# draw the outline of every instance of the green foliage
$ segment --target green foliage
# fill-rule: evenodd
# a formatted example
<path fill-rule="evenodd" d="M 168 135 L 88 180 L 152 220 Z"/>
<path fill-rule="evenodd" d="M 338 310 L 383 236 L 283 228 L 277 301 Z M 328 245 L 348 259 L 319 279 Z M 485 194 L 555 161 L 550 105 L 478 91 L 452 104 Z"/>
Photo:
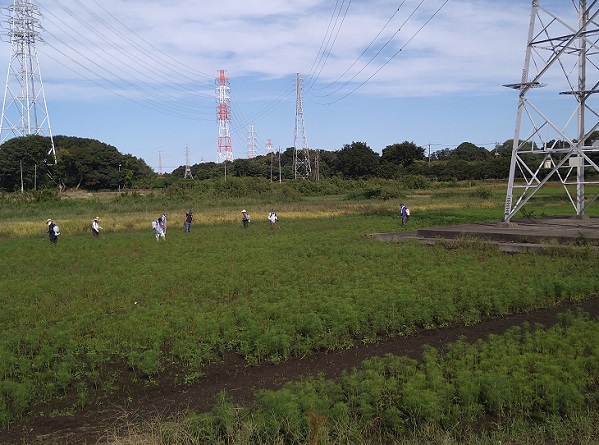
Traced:
<path fill-rule="evenodd" d="M 424 189 L 431 187 L 431 181 L 424 176 L 420 175 L 405 175 L 400 178 L 400 182 L 406 190 L 407 189 L 411 190 Z"/>
<path fill-rule="evenodd" d="M 149 180 L 154 175 L 149 166 L 142 160 L 130 155 L 123 155 L 114 147 L 96 140 L 63 136 L 55 136 L 54 141 L 56 147 L 57 161 L 55 173 L 63 187 L 89 190 L 112 189 L 131 187 L 135 181 Z"/>
<path fill-rule="evenodd" d="M 147 229 L 111 231 L 94 240 L 86 230 L 65 230 L 57 246 L 49 243 L 45 235 L 0 238 L 0 255 L 6 259 L 0 289 L 0 326 L 4 327 L 0 348 L 0 415 L 5 422 L 28 415 L 33 403 L 58 402 L 85 405 L 95 391 L 99 397 L 115 389 L 114 369 L 131 368 L 135 379 L 150 385 L 167 366 L 179 368 L 177 381 L 194 381 L 207 363 L 217 360 L 224 350 L 241 354 L 249 363 L 278 362 L 318 350 L 338 350 L 386 336 L 399 336 L 443 326 L 475 323 L 485 316 L 499 316 L 599 294 L 596 261 L 580 269 L 578 257 L 555 254 L 519 257 L 516 263 L 511 256 L 464 241 L 450 249 L 440 246 L 381 243 L 362 234 L 398 230 L 397 203 L 380 200 L 348 201 L 326 195 L 366 188 L 396 188 L 397 181 L 342 181 L 333 179 L 311 184 L 306 181 L 280 185 L 256 178 L 232 178 L 231 184 L 213 180 L 178 185 L 165 194 L 126 193 L 109 200 L 39 199 L 8 195 L 0 208 L 0 219 L 13 221 L 37 219 L 42 226 L 48 212 L 65 217 L 102 210 L 118 219 L 134 211 L 148 218 Z M 443 210 L 421 210 L 411 223 L 416 227 L 495 220 L 500 213 L 494 207 L 459 208 L 462 198 L 468 206 L 472 187 L 452 188 L 451 209 L 447 198 L 431 197 L 430 209 L 443 204 Z M 203 210 L 218 213 L 219 220 L 197 224 L 189 235 L 176 224 L 172 225 L 166 243 L 155 243 L 148 222 L 167 206 L 190 206 L 191 201 L 199 221 Z M 267 210 L 284 189 L 297 194 L 301 183 L 302 201 L 277 208 L 281 222 L 275 232 L 255 212 L 249 230 L 241 230 L 237 218 L 240 203 L 254 202 Z M 406 417 L 393 406 L 380 406 L 367 398 L 354 402 L 365 413 L 378 413 L 388 425 Z M 552 394 L 548 409 L 558 412 L 578 402 L 576 387 L 564 386 Z M 446 414 L 437 410 L 438 396 L 426 392 L 426 405 L 412 407 L 412 419 L 431 417 L 445 423 Z M 423 379 L 412 382 L 413 395 L 427 387 L 417 386 L 435 380 L 439 389 L 445 387 L 432 356 Z M 288 433 L 294 437 L 307 436 L 309 421 Z M 338 414 L 354 406 L 344 402 L 330 404 Z M 470 398 L 469 416 L 480 411 L 482 403 Z M 510 401 L 493 404 L 494 414 L 503 411 Z M 423 198 L 413 195 L 414 206 L 425 208 Z M 472 379 L 463 376 L 464 393 Z M 395 428 L 410 428 L 414 420 Z M 234 213 L 235 223 L 223 218 Z M 292 210 L 298 217 L 285 217 Z M 480 384 L 489 393 L 494 388 Z M 322 208 L 325 217 L 314 212 Z"/>
<path fill-rule="evenodd" d="M 389 162 L 396 165 L 400 165 L 405 168 L 411 165 L 415 161 L 424 159 L 424 149 L 415 145 L 413 142 L 404 141 L 404 142 L 387 146 L 382 151 L 381 162 Z"/>
<path fill-rule="evenodd" d="M 478 189 L 470 193 L 470 196 L 477 198 L 484 199 L 488 199 L 492 198 L 493 194 L 491 190 L 487 189 Z"/>
<path fill-rule="evenodd" d="M 372 150 L 368 145 L 363 142 L 352 142 L 352 144 L 347 144 L 338 152 L 337 159 L 337 170 L 342 173 L 344 178 L 352 179 L 376 177 L 379 165 L 379 155 Z"/>
<path fill-rule="evenodd" d="M 491 157 L 491 153 L 483 147 L 479 147 L 469 142 L 464 142 L 455 148 L 451 154 L 451 158 L 453 158 L 468 161 L 482 161 Z"/>
<path fill-rule="evenodd" d="M 23 180 L 23 190 L 31 190 L 35 188 L 43 188 L 51 183 L 47 175 L 51 170 L 50 165 L 54 163 L 54 158 L 48 154 L 51 150 L 50 138 L 34 135 L 27 136 L 14 138 L 7 141 L 0 146 L 0 190 L 11 192 L 16 191 L 21 189 L 21 177 Z"/>
<path fill-rule="evenodd" d="M 599 351 L 595 346 L 599 338 L 599 320 L 590 320 L 586 314 L 563 314 L 559 323 L 550 329 L 525 325 L 512 329 L 501 336 L 492 336 L 473 344 L 460 341 L 451 344 L 443 355 L 433 348 L 426 349 L 420 362 L 403 357 L 389 356 L 367 359 L 360 368 L 346 373 L 335 383 L 318 376 L 287 384 L 279 391 L 260 391 L 252 408 L 236 408 L 221 395 L 212 413 L 189 417 L 194 426 L 191 436 L 196 440 L 214 443 L 288 443 L 345 443 L 341 438 L 351 431 L 358 443 L 405 443 L 413 437 L 420 437 L 415 443 L 436 442 L 441 435 L 446 436 L 442 443 L 484 443 L 484 437 L 511 437 L 528 433 L 541 425 L 539 439 L 545 443 L 571 436 L 563 426 L 569 422 L 574 423 L 597 408 L 597 399 Z M 515 428 L 506 436 L 505 424 L 520 425 L 518 433 Z"/>

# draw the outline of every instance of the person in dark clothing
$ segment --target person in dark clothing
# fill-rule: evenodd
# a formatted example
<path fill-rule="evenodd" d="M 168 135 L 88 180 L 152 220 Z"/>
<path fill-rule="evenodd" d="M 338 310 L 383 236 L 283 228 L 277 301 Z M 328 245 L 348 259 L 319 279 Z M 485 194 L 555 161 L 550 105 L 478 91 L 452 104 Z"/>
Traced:
<path fill-rule="evenodd" d="M 191 229 L 192 220 L 193 220 L 192 208 L 190 208 L 188 212 L 186 212 L 184 223 L 184 225 L 186 233 L 190 233 Z"/>
<path fill-rule="evenodd" d="M 60 234 L 58 227 L 51 219 L 47 220 L 48 229 L 48 233 L 50 242 L 54 244 L 57 242 L 58 237 Z"/>
<path fill-rule="evenodd" d="M 243 210 L 242 211 L 242 223 L 244 228 L 248 228 L 250 220 L 250 216 L 245 209 Z"/>

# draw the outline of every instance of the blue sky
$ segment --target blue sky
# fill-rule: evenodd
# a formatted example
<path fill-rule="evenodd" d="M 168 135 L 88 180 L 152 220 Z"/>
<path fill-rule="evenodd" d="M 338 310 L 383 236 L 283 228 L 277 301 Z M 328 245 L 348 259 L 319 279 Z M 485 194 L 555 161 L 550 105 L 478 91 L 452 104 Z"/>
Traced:
<path fill-rule="evenodd" d="M 255 129 L 257 154 L 265 154 L 268 138 L 276 149 L 294 145 L 296 98 L 296 72 L 302 76 L 305 129 L 309 147 L 335 151 L 354 141 L 363 141 L 379 154 L 385 146 L 408 140 L 433 151 L 467 142 L 488 148 L 513 137 L 518 93 L 501 85 L 519 82 L 523 67 L 531 4 L 531 0 L 333 0 L 223 0 L 219 2 L 143 0 L 34 0 L 42 15 L 43 37 L 37 48 L 53 134 L 94 138 L 143 159 L 158 172 L 160 155 L 164 172 L 185 164 L 186 146 L 192 163 L 217 161 L 216 78 L 222 68 L 230 80 L 232 119 L 230 123 L 234 158 L 247 158 L 249 125 Z M 8 66 L 11 46 L 6 35 L 0 43 L 0 70 Z M 540 2 L 561 12 L 572 13 L 572 3 L 558 0 Z M 0 0 L 4 8 L 13 2 Z"/>

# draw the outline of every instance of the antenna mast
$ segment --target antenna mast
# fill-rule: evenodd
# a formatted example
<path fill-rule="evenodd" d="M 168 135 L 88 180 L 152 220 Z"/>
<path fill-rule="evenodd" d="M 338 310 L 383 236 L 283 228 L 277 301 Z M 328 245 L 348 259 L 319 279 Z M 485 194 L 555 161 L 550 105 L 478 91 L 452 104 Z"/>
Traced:
<path fill-rule="evenodd" d="M 598 198 L 599 194 L 589 199 L 585 198 L 585 185 L 599 183 L 585 179 L 585 168 L 599 172 L 599 167 L 590 154 L 599 152 L 599 140 L 592 140 L 590 135 L 599 130 L 599 110 L 596 95 L 599 91 L 599 29 L 597 23 L 599 7 L 594 0 L 589 8 L 586 0 L 572 1 L 573 16 L 561 17 L 541 6 L 542 0 L 533 0 L 526 55 L 520 83 L 503 85 L 519 91 L 519 97 L 504 215 L 504 221 L 508 222 L 552 177 L 560 182 L 576 212 L 578 218 L 584 218 L 584 211 Z M 549 79 L 551 92 L 543 94 L 542 88 L 548 86 L 540 81 L 544 78 Z M 570 114 L 560 121 L 555 113 L 570 109 Z"/>
<path fill-rule="evenodd" d="M 217 87 L 216 90 L 218 103 L 217 110 L 217 114 L 219 125 L 218 147 L 217 158 L 217 162 L 232 161 L 233 158 L 229 124 L 231 117 L 229 101 L 230 101 L 230 95 L 229 78 L 225 77 L 225 70 L 219 70 L 220 75 L 216 80 Z"/>
<path fill-rule="evenodd" d="M 13 4 L 7 7 L 10 26 L 9 36 L 11 43 L 11 54 L 8 69 L 0 125 L 0 145 L 10 138 L 31 135 L 49 136 L 52 147 L 48 153 L 51 157 L 51 163 L 56 163 L 56 158 L 54 145 L 37 52 L 35 44 L 37 40 L 42 41 L 40 34 L 40 20 L 41 14 L 38 7 L 29 0 L 14 0 Z"/>
<path fill-rule="evenodd" d="M 293 167 L 294 175 L 294 179 L 301 178 L 305 179 L 310 176 L 311 170 L 309 155 L 309 151 L 307 142 L 307 138 L 304 123 L 304 118 L 302 94 L 302 85 L 303 83 L 299 73 L 296 73 L 296 114 L 295 127 L 294 150 Z"/>

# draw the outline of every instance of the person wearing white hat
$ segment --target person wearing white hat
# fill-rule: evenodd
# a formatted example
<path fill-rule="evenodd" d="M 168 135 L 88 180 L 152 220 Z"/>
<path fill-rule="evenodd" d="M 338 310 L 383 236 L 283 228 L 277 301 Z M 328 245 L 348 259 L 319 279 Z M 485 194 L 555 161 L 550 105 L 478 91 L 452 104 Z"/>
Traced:
<path fill-rule="evenodd" d="M 49 239 L 51 243 L 55 244 L 57 241 L 59 234 L 60 236 L 60 231 L 58 227 L 53 221 L 52 219 L 47 219 L 48 231 Z"/>
<path fill-rule="evenodd" d="M 244 208 L 242 211 L 242 223 L 244 228 L 247 228 L 249 225 L 250 220 L 250 216 Z"/>
<path fill-rule="evenodd" d="M 99 235 L 99 230 L 103 228 L 99 225 L 100 218 L 98 216 L 92 221 L 91 226 L 91 230 L 94 237 L 98 237 Z"/>

